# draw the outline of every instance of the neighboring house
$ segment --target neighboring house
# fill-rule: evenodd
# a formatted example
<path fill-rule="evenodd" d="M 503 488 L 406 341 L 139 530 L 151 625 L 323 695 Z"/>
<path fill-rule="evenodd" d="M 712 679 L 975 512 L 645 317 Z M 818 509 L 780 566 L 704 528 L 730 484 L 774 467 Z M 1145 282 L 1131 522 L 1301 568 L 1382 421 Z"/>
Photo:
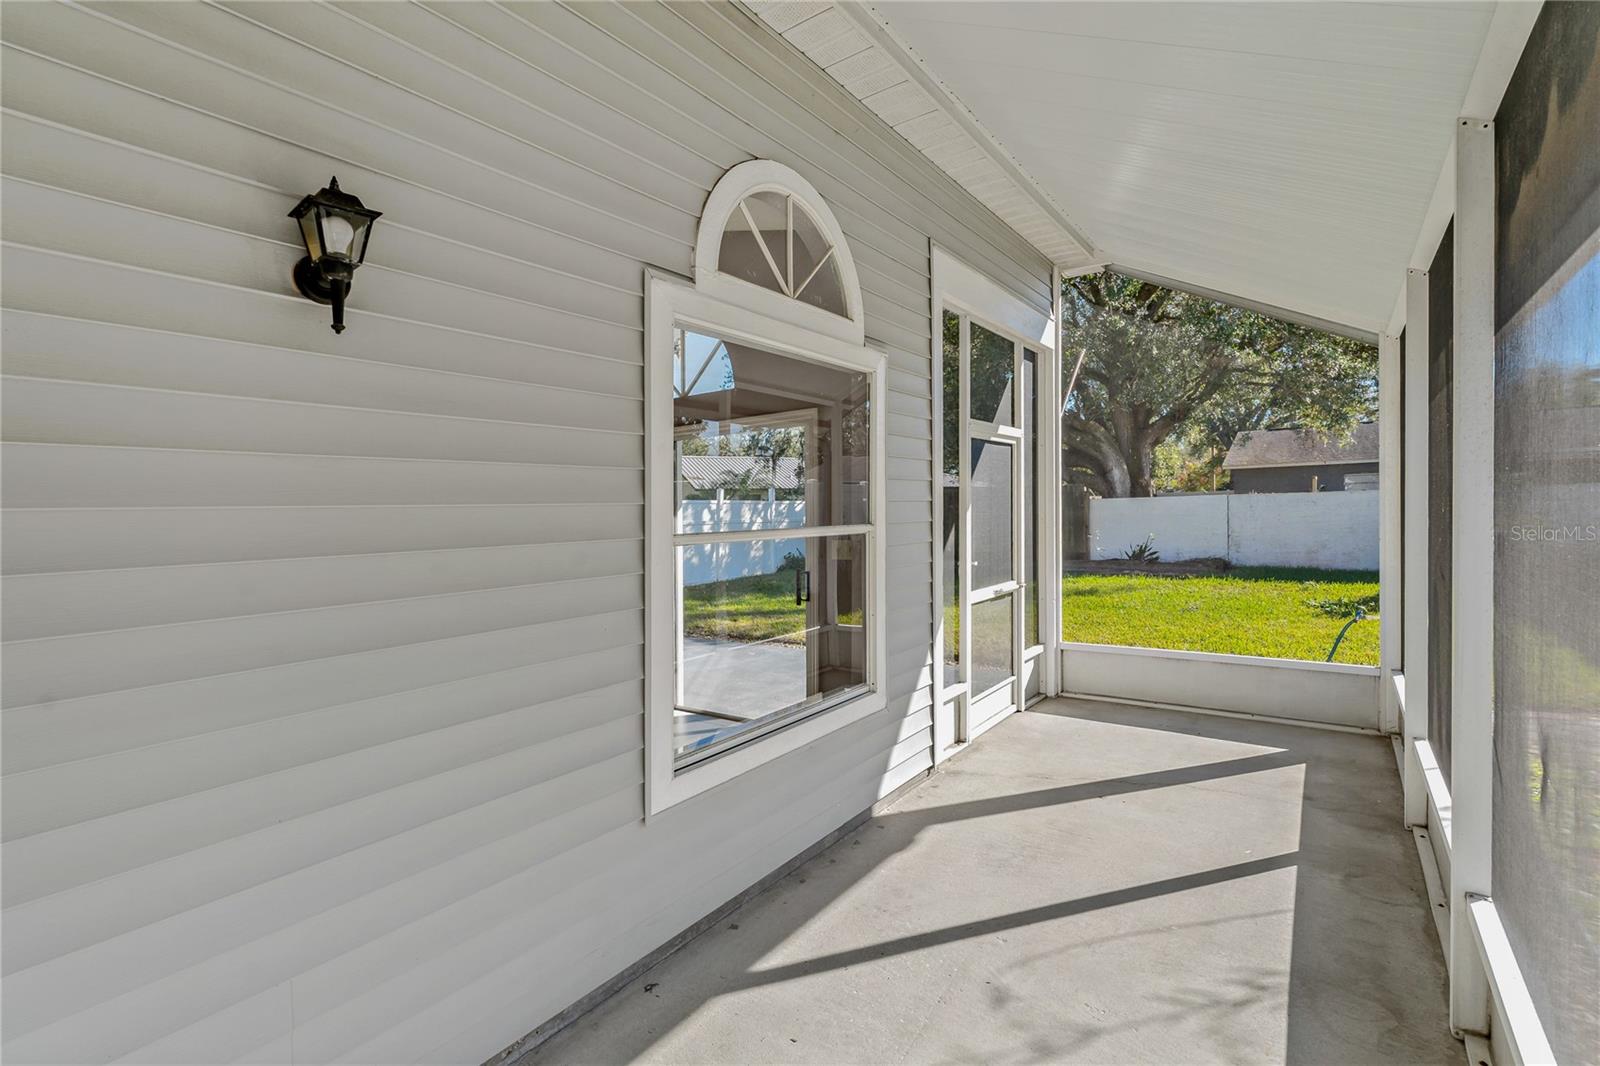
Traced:
<path fill-rule="evenodd" d="M 1243 432 L 1236 437 L 1222 465 L 1231 475 L 1232 490 L 1237 493 L 1281 493 L 1377 489 L 1379 433 L 1377 421 L 1357 424 L 1348 439 L 1342 440 L 1311 430 L 1292 429 Z"/>

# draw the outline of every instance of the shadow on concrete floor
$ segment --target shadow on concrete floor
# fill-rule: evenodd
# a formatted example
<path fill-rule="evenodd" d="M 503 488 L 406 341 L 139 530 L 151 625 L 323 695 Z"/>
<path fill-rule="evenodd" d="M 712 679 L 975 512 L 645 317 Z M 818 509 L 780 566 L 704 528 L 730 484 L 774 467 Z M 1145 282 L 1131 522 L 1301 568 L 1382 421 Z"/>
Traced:
<path fill-rule="evenodd" d="M 1170 711 L 1057 699 L 1009 719 L 881 815 L 759 896 L 527 1057 L 527 1063 L 1042 1062 L 1460 1063 L 1463 1049 L 1448 1035 L 1443 967 L 1411 838 L 1401 827 L 1399 784 L 1387 739 Z"/>

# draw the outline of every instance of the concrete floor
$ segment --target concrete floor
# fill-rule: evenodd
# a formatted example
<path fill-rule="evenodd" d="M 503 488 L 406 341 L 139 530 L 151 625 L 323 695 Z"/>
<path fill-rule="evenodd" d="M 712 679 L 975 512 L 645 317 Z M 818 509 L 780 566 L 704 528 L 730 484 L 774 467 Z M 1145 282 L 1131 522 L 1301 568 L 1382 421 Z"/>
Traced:
<path fill-rule="evenodd" d="M 1386 739 L 1202 715 L 1075 701 L 1051 701 L 1006 720 L 894 805 L 623 990 L 535 1053 L 534 1063 L 1441 1063 L 1460 1064 L 1465 1052 L 1448 1034 L 1443 965 L 1411 837 L 1400 826 L 1400 795 L 1392 749 Z"/>

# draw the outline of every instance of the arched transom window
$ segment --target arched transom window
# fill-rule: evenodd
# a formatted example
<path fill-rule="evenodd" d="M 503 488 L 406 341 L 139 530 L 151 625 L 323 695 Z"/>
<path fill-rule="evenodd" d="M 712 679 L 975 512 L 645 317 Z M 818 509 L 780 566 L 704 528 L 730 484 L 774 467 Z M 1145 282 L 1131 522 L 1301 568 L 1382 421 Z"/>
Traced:
<path fill-rule="evenodd" d="M 696 284 L 728 299 L 742 299 L 765 313 L 857 342 L 862 338 L 859 286 L 852 258 L 835 217 L 813 187 L 794 170 L 769 160 L 756 160 L 730 168 L 713 191 L 703 214 L 696 255 Z M 766 291 L 753 295 L 749 285 Z"/>
<path fill-rule="evenodd" d="M 724 228 L 720 249 L 719 270 L 843 317 L 849 316 L 835 257 L 836 247 L 823 233 L 806 208 L 789 193 L 766 189 L 746 195 Z"/>

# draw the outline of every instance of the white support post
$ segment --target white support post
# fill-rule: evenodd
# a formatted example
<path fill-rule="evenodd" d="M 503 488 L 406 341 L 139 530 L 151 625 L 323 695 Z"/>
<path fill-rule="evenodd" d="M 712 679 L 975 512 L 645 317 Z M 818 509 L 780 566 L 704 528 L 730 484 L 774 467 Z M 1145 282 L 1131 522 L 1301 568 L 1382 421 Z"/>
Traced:
<path fill-rule="evenodd" d="M 1428 739 L 1428 663 L 1429 629 L 1427 564 L 1429 532 L 1428 478 L 1429 474 L 1429 276 L 1426 270 L 1412 269 L 1407 274 L 1404 349 L 1405 382 L 1403 404 L 1405 418 L 1403 508 L 1401 669 L 1405 688 L 1401 727 L 1404 740 L 1404 825 L 1425 827 L 1427 823 L 1427 788 L 1416 745 Z"/>
<path fill-rule="evenodd" d="M 1389 734 L 1399 732 L 1399 717 L 1393 676 L 1401 671 L 1402 612 L 1401 509 L 1401 444 L 1400 345 L 1398 336 L 1384 332 L 1379 338 L 1379 443 L 1380 543 L 1379 574 L 1380 678 L 1379 717 L 1380 727 Z"/>
<path fill-rule="evenodd" d="M 1493 585 L 1494 563 L 1494 262 L 1495 242 L 1494 128 L 1491 120 L 1463 117 L 1457 125 L 1454 278 L 1452 604 L 1451 847 L 1450 1024 L 1459 1034 L 1489 1032 L 1489 985 L 1474 937 L 1470 905 L 1491 893 L 1491 834 L 1494 670 Z"/>
<path fill-rule="evenodd" d="M 1063 384 L 1062 273 L 1058 266 L 1052 270 L 1052 345 L 1039 372 L 1038 435 L 1041 462 L 1037 490 L 1038 505 L 1042 510 L 1047 535 L 1042 539 L 1039 578 L 1044 585 L 1040 595 L 1041 637 L 1044 648 L 1042 668 L 1042 690 L 1049 697 L 1061 694 L 1061 642 L 1063 601 L 1062 546 L 1063 526 L 1062 503 L 1061 392 Z"/>
<path fill-rule="evenodd" d="M 930 479 L 932 497 L 931 588 L 934 619 L 930 662 L 932 669 L 932 759 L 935 764 L 943 761 L 956 740 L 959 724 L 945 713 L 945 664 L 946 618 L 944 603 L 944 469 L 944 295 L 939 277 L 937 247 L 930 247 L 930 259 L 934 264 L 933 294 L 930 344 L 932 417 Z"/>

